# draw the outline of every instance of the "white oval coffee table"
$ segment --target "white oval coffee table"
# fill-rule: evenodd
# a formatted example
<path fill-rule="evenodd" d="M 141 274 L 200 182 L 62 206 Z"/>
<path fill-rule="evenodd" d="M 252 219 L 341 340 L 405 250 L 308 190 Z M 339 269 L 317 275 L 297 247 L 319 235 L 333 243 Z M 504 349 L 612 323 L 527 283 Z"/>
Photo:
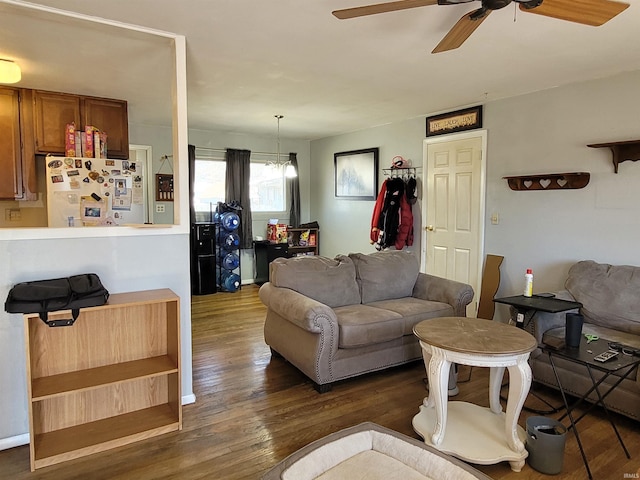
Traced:
<path fill-rule="evenodd" d="M 429 382 L 429 395 L 424 400 L 419 412 L 413 419 L 414 430 L 422 436 L 425 442 L 446 453 L 475 464 L 490 464 L 508 460 L 513 471 L 519 472 L 524 465 L 528 453 L 524 447 L 525 433 L 517 422 L 530 387 L 532 375 L 527 361 L 530 353 L 537 347 L 535 338 L 524 330 L 495 321 L 461 317 L 445 317 L 422 321 L 414 327 L 414 333 L 420 340 Z M 466 402 L 447 402 L 449 368 L 453 363 L 490 368 L 489 395 L 489 408 Z M 505 414 L 500 403 L 500 389 L 505 367 L 509 372 L 509 390 Z"/>

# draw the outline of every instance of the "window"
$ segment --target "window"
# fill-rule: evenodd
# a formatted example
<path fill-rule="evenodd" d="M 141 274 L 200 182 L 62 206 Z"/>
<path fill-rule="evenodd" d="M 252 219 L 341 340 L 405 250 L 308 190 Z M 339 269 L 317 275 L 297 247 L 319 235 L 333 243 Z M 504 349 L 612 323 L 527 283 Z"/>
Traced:
<path fill-rule="evenodd" d="M 250 188 L 250 194 L 251 208 L 252 212 L 283 212 L 286 210 L 285 205 L 285 184 L 283 170 L 269 166 L 264 162 L 259 162 L 251 161 Z"/>
<path fill-rule="evenodd" d="M 209 215 L 216 207 L 218 202 L 225 202 L 225 185 L 226 163 L 223 159 L 196 159 L 194 189 L 194 205 L 196 212 L 197 221 L 210 221 Z M 282 170 L 267 166 L 266 162 L 252 159 L 250 175 L 250 199 L 252 212 L 286 212 L 285 204 L 286 198 L 285 188 L 286 184 Z"/>
<path fill-rule="evenodd" d="M 214 211 L 218 202 L 224 202 L 225 198 L 225 181 L 226 165 L 224 160 L 200 160 L 196 159 L 194 188 L 193 197 L 196 214 L 196 222 L 202 222 L 211 221 L 210 213 Z"/>

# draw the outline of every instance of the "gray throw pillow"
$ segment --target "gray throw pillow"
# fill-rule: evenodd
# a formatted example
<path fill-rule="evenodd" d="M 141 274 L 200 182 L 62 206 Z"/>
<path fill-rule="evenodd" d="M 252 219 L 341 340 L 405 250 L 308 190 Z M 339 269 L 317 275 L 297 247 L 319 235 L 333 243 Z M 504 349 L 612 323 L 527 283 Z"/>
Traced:
<path fill-rule="evenodd" d="M 270 263 L 270 282 L 277 287 L 288 288 L 327 305 L 333 308 L 347 305 L 360 304 L 360 295 L 358 285 L 356 281 L 355 267 L 351 259 L 345 256 L 338 256 L 334 259 L 320 256 L 303 256 L 285 259 L 281 258 L 276 259 Z"/>
<path fill-rule="evenodd" d="M 359 285 L 363 304 L 384 300 L 411 297 L 419 272 L 419 263 L 414 254 L 403 250 L 389 250 L 370 254 L 352 253 L 348 255 L 355 263 L 357 279 Z"/>
<path fill-rule="evenodd" d="M 565 283 L 565 287 L 577 301 L 583 304 L 582 312 L 590 323 L 634 334 L 640 335 L 640 302 L 637 297 L 640 290 L 640 267 L 624 265 L 615 266 L 607 264 L 600 264 L 590 260 L 576 263 L 570 268 L 568 277 Z"/>

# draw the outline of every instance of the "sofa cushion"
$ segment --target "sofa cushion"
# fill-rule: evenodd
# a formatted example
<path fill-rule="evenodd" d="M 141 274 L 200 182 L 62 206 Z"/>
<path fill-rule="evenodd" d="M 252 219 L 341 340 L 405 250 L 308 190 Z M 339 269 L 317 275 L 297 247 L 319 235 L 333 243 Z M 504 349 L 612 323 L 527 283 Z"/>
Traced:
<path fill-rule="evenodd" d="M 400 314 L 387 310 L 366 305 L 357 304 L 339 307 L 334 309 L 339 324 L 339 348 L 355 348 L 367 345 L 386 342 L 404 336 L 404 323 Z"/>
<path fill-rule="evenodd" d="M 570 268 L 565 287 L 577 301 L 583 304 L 582 312 L 588 322 L 598 325 L 634 334 L 640 335 L 640 302 L 637 295 L 640 290 L 640 267 L 623 265 L 619 266 L 614 266 L 607 264 L 600 264 L 590 260 L 576 263 Z"/>
<path fill-rule="evenodd" d="M 454 316 L 454 310 L 452 306 L 446 303 L 424 300 L 412 297 L 407 297 L 400 299 L 393 299 L 370 303 L 368 306 L 379 308 L 397 313 L 403 317 L 403 335 L 413 335 L 413 327 L 421 321 L 433 318 Z"/>
<path fill-rule="evenodd" d="M 320 256 L 305 256 L 289 258 L 278 258 L 270 263 L 270 281 L 274 286 L 288 288 L 327 305 L 333 308 L 345 305 L 360 304 L 360 295 L 356 277 L 355 267 L 353 262 L 349 257 L 340 255 L 333 259 Z"/>
<path fill-rule="evenodd" d="M 419 271 L 418 259 L 412 253 L 405 251 L 391 251 L 376 252 L 371 254 L 354 253 L 348 254 L 356 266 L 356 276 L 360 291 L 363 304 L 384 300 L 411 297 Z"/>

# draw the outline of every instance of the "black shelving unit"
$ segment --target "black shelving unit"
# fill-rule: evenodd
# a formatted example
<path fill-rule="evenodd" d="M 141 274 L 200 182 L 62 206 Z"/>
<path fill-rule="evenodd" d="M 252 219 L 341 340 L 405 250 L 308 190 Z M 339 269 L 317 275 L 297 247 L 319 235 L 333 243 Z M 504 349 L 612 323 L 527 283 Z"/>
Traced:
<path fill-rule="evenodd" d="M 215 217 L 216 237 L 215 235 L 216 261 L 216 280 L 218 291 L 231 292 L 235 292 L 241 289 L 240 262 L 240 246 L 241 240 L 239 234 L 241 208 L 232 206 L 219 202 Z"/>
<path fill-rule="evenodd" d="M 217 292 L 216 272 L 216 226 L 211 223 L 200 223 L 192 225 L 191 232 L 191 282 L 193 295 L 203 295 L 212 294 Z"/>

